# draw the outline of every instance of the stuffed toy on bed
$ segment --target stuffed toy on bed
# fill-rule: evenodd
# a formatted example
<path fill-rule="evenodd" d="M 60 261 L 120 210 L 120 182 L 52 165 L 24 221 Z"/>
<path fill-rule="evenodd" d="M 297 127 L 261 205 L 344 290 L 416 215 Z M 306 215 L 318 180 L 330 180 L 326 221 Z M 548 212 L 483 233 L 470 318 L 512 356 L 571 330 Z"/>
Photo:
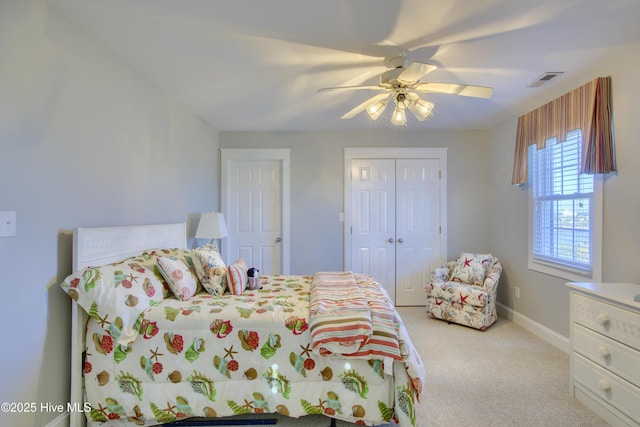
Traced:
<path fill-rule="evenodd" d="M 247 274 L 248 278 L 247 289 L 252 290 L 257 290 L 262 289 L 260 282 L 259 274 L 259 270 L 256 268 L 252 268 L 248 269 Z"/>

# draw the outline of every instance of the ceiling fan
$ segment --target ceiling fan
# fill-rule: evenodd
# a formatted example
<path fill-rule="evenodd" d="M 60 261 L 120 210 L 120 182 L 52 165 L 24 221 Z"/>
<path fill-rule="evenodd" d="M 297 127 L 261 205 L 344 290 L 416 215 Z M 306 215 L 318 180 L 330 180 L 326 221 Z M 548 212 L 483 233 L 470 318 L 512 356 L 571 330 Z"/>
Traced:
<path fill-rule="evenodd" d="M 405 54 L 385 58 L 385 64 L 389 69 L 380 76 L 380 83 L 376 85 L 366 85 L 331 87 L 319 89 L 318 92 L 341 90 L 380 90 L 385 92 L 370 98 L 343 115 L 340 119 L 349 119 L 366 110 L 370 117 L 375 121 L 385 109 L 388 102 L 395 101 L 395 106 L 391 120 L 393 124 L 402 126 L 406 125 L 406 109 L 410 110 L 420 122 L 431 116 L 434 104 L 428 101 L 421 99 L 417 93 L 440 93 L 481 98 L 490 98 L 494 90 L 490 87 L 445 83 L 420 82 L 420 78 L 438 68 L 434 65 L 416 61 L 405 64 Z"/>

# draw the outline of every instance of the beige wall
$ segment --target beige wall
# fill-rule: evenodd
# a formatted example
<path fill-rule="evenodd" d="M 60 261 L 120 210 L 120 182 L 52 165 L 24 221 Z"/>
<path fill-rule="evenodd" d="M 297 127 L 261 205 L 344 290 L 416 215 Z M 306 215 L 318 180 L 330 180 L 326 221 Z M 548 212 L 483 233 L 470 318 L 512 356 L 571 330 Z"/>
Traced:
<path fill-rule="evenodd" d="M 3 343 L 0 359 L 0 401 L 66 404 L 69 399 L 69 354 L 70 300 L 57 285 L 71 268 L 71 239 L 66 232 L 77 226 L 119 225 L 186 221 L 190 215 L 217 207 L 219 151 L 217 145 L 217 132 L 177 104 L 84 34 L 78 32 L 41 1 L 10 0 L 0 2 L 0 211 L 17 211 L 17 236 L 0 238 L 0 286 L 4 297 L 0 301 L 0 326 Z M 42 426 L 60 414 L 39 411 L 25 415 L 0 413 L 0 426 Z"/>

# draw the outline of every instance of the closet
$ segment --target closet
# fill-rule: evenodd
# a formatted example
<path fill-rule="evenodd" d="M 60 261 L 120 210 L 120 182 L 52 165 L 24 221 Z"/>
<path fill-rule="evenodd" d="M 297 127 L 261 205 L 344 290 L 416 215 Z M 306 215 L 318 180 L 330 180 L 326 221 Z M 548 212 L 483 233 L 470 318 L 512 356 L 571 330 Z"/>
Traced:
<path fill-rule="evenodd" d="M 446 253 L 446 148 L 346 148 L 345 156 L 345 270 L 369 274 L 381 282 L 397 306 L 423 305 L 425 296 L 422 288 L 432 269 L 440 265 Z"/>

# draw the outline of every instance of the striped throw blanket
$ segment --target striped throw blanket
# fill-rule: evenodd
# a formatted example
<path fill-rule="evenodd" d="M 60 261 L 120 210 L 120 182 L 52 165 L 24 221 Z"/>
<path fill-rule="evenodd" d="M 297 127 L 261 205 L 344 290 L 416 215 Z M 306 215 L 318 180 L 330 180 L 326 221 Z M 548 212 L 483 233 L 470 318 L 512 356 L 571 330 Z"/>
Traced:
<path fill-rule="evenodd" d="M 349 272 L 320 272 L 313 276 L 310 293 L 310 326 L 312 350 L 318 354 L 337 354 L 343 356 L 369 359 L 373 356 L 403 360 L 400 350 L 399 335 L 401 322 L 393 305 L 387 294 L 376 281 L 369 276 L 356 274 Z"/>

